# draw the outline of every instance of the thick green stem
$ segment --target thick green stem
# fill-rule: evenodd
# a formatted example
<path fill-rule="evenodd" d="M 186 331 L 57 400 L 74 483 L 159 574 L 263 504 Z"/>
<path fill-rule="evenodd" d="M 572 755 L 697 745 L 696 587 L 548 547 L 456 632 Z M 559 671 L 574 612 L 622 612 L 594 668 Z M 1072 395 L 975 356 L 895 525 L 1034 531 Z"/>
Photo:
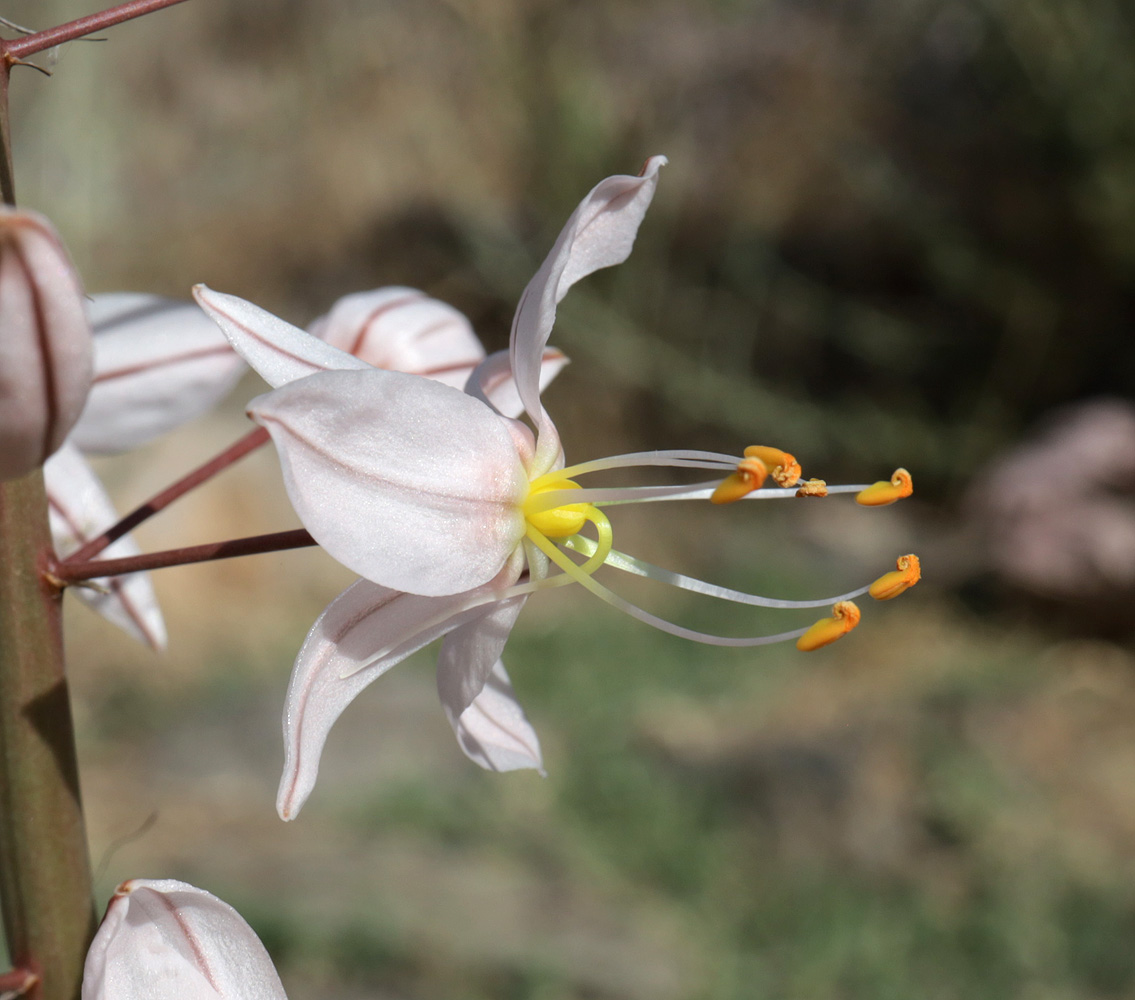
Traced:
<path fill-rule="evenodd" d="M 38 1000 L 77 1000 L 84 957 L 94 926 L 91 879 L 79 790 L 73 727 L 63 658 L 59 595 L 42 581 L 42 562 L 51 550 L 42 473 L 38 470 L 18 480 L 0 483 L 0 899 L 11 962 L 40 974 L 41 982 L 32 996 Z"/>

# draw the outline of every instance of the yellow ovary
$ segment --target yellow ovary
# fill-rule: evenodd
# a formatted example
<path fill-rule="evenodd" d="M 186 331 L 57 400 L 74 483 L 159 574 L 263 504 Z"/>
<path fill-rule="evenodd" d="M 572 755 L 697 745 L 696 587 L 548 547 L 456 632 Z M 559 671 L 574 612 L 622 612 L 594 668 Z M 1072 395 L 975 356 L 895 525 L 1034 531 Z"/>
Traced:
<path fill-rule="evenodd" d="M 549 492 L 555 491 L 580 489 L 578 484 L 569 479 L 549 480 L 543 477 L 533 482 L 533 486 L 522 507 L 526 520 L 536 531 L 548 538 L 565 538 L 577 534 L 587 521 L 592 506 L 586 503 L 565 505 L 547 509 L 541 509 L 538 498 Z"/>

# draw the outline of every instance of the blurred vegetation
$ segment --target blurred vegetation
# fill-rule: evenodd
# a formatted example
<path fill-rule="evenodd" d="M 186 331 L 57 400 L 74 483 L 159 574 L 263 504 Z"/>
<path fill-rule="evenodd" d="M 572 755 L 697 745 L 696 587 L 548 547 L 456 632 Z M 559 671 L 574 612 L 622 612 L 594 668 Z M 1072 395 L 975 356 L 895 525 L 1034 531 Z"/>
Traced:
<path fill-rule="evenodd" d="M 25 72 L 12 86 L 19 195 L 58 223 L 92 291 L 127 288 L 184 296 L 200 280 L 305 323 L 343 293 L 384 284 L 414 284 L 464 309 L 491 350 L 504 345 L 515 300 L 578 199 L 605 174 L 633 171 L 652 152 L 672 159 L 629 263 L 581 284 L 564 302 L 554 341 L 576 360 L 548 396 L 572 458 L 652 446 L 739 447 L 758 439 L 794 450 L 810 476 L 869 481 L 904 463 L 916 473 L 918 501 L 867 519 L 836 505 L 751 519 L 689 520 L 639 532 L 657 561 L 784 596 L 841 589 L 877 572 L 879 557 L 915 546 L 938 556 L 938 583 L 873 612 L 856 634 L 816 659 L 777 649 L 731 655 L 680 644 L 562 594 L 524 614 L 507 656 L 519 693 L 544 739 L 550 777 L 480 775 L 451 748 L 425 663 L 399 668 L 354 706 L 334 738 L 315 799 L 287 829 L 270 812 L 279 754 L 274 719 L 287 666 L 308 624 L 342 581 L 313 555 L 286 554 L 238 569 L 172 571 L 160 581 L 174 646 L 161 666 L 74 615 L 92 836 L 98 853 L 158 811 L 158 825 L 110 853 L 101 891 L 128 875 L 180 876 L 222 893 L 252 919 L 278 957 L 292 996 L 551 1000 L 1002 998 L 1073 1000 L 1135 997 L 1135 670 L 1130 647 L 989 613 L 987 595 L 963 608 L 949 591 L 969 550 L 957 503 L 972 475 L 1058 406 L 1095 396 L 1135 397 L 1135 12 L 1119 0 L 710 0 L 480 0 L 419 2 L 216 0 L 185 4 L 55 54 L 50 82 Z M 163 485 L 188 452 L 206 457 L 237 434 L 240 400 L 195 437 L 108 468 L 126 504 Z M 261 531 L 267 459 L 171 524 L 191 542 L 225 528 Z M 72 0 L 12 0 L 4 16 L 35 27 L 86 13 Z M 1075 474 L 1075 455 L 1053 455 L 1053 479 Z"/>
<path fill-rule="evenodd" d="M 480 774 L 460 759 L 434 701 L 428 656 L 401 665 L 351 708 L 335 732 L 315 797 L 298 820 L 286 829 L 270 814 L 279 738 L 263 706 L 278 703 L 280 678 L 206 679 L 140 700 L 132 678 L 87 693 L 95 775 L 87 785 L 94 830 L 128 834 L 156 808 L 159 822 L 110 856 L 100 891 L 136 869 L 171 872 L 221 891 L 253 922 L 276 957 L 292 996 L 451 997 L 463 1000 L 613 998 L 879 998 L 1128 997 L 1135 989 L 1132 845 L 1135 834 L 1135 660 L 1103 642 L 1042 643 L 988 629 L 958 610 L 903 610 L 806 663 L 789 648 L 752 655 L 689 649 L 609 614 L 551 616 L 546 605 L 524 615 L 508 658 L 544 742 L 550 777 Z M 124 738 L 123 713 L 135 720 Z"/>
<path fill-rule="evenodd" d="M 1096 393 L 1132 394 L 1135 351 L 1128 331 L 1135 265 L 1135 24 L 1119 0 L 912 0 L 901 7 L 878 2 L 563 3 L 556 0 L 323 4 L 235 0 L 183 8 L 119 30 L 107 43 L 70 46 L 60 54 L 56 81 L 17 80 L 16 149 L 24 197 L 59 219 L 93 289 L 140 283 L 182 295 L 194 280 L 213 282 L 304 322 L 345 292 L 387 283 L 420 285 L 466 309 L 492 347 L 503 343 L 516 295 L 577 199 L 603 174 L 634 170 L 649 152 L 668 152 L 672 162 L 631 265 L 596 279 L 568 299 L 556 340 L 582 361 L 599 362 L 624 397 L 621 414 L 637 437 L 701 439 L 709 426 L 747 442 L 756 428 L 839 474 L 916 455 L 926 485 L 954 485 L 1051 406 Z M 26 0 L 11 15 L 39 19 L 74 8 L 73 2 Z"/>

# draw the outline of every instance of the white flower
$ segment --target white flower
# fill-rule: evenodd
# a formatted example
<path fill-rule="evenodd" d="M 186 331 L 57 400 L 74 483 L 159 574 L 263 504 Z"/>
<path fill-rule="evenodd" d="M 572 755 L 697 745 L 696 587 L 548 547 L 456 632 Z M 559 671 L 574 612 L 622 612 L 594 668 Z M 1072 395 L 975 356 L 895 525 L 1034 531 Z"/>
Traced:
<path fill-rule="evenodd" d="M 272 962 L 258 936 L 231 906 L 206 891 L 176 880 L 132 879 L 118 887 L 87 953 L 81 993 L 82 1000 L 286 1000 L 286 995 Z"/>
<path fill-rule="evenodd" d="M 324 372 L 288 381 L 249 404 L 250 416 L 269 430 L 280 454 L 288 496 L 308 531 L 332 556 L 365 577 L 339 596 L 315 623 L 297 658 L 287 697 L 284 722 L 286 759 L 277 805 L 283 819 L 294 817 L 314 786 L 322 748 L 333 722 L 360 690 L 413 651 L 444 635 L 438 665 L 438 691 L 447 715 L 459 734 L 485 684 L 507 684 L 498 659 L 517 615 L 531 592 L 574 582 L 640 620 L 676 635 L 716 645 L 750 646 L 799 637 L 802 649 L 823 646 L 852 628 L 860 615 L 850 600 L 869 588 L 818 601 L 786 602 L 731 591 L 655 567 L 614 550 L 612 526 L 601 508 L 630 502 L 826 494 L 819 480 L 797 486 L 800 470 L 792 456 L 773 448 L 752 448 L 742 457 L 699 451 L 663 451 L 617 456 L 565 467 L 557 429 L 541 403 L 541 364 L 560 300 L 579 278 L 627 259 L 665 158 L 649 159 L 640 175 L 607 177 L 584 198 L 522 296 L 512 326 L 510 352 L 489 357 L 470 378 L 464 394 L 421 378 L 370 369 L 319 344 L 256 307 L 198 286 L 197 299 L 226 328 L 285 344 L 290 354 L 317 353 Z M 733 638 L 696 632 L 654 616 L 619 597 L 593 577 L 603 565 L 742 604 L 800 609 L 836 603 L 833 615 L 812 627 L 771 636 Z M 523 716 L 475 721 L 470 738 L 481 741 L 483 767 L 540 766 L 535 736 Z M 710 469 L 715 480 L 703 484 L 584 489 L 574 479 L 593 472 L 635 467 Z M 491 395 L 512 373 L 519 404 L 534 423 L 536 435 Z M 887 500 L 879 484 L 869 494 L 876 504 Z M 769 474 L 781 488 L 760 489 Z"/>
<path fill-rule="evenodd" d="M 271 385 L 281 386 L 315 373 L 400 365 L 403 369 L 447 385 L 464 384 L 479 365 L 481 390 L 500 412 L 518 416 L 523 408 L 505 358 L 481 366 L 485 354 L 462 313 L 413 289 L 387 288 L 345 297 L 326 316 L 312 323 L 308 334 L 238 298 L 199 287 L 194 293 L 241 353 Z M 499 771 L 540 766 L 539 740 L 514 696 L 505 666 L 498 658 L 480 692 L 457 713 L 447 712 L 463 752 L 481 766 Z M 318 622 L 319 627 L 339 631 L 348 626 L 355 636 L 373 629 L 390 636 L 389 616 L 405 624 L 407 602 L 386 600 L 405 596 L 361 580 L 334 601 Z M 335 671 L 300 670 L 298 662 L 291 686 L 295 692 L 308 689 L 310 705 L 324 714 L 328 730 L 353 695 L 345 695 L 352 686 L 328 683 Z M 543 349 L 538 373 L 541 386 L 548 384 L 568 361 L 559 351 Z M 318 654 L 309 643 L 300 659 L 311 667 L 324 656 L 335 658 L 351 647 L 350 641 L 325 643 Z M 378 675 L 373 670 L 359 678 L 365 686 Z M 441 633 L 425 638 L 415 635 L 416 649 Z M 446 620 L 442 631 L 452 631 L 459 624 Z M 334 343 L 354 353 L 331 348 Z M 426 614 L 436 613 L 431 603 Z"/>
<path fill-rule="evenodd" d="M 46 463 L 45 475 L 56 554 L 66 557 L 116 523 L 119 517 L 82 454 L 117 453 L 141 446 L 209 411 L 229 393 L 247 367 L 215 324 L 196 305 L 147 294 L 122 292 L 97 295 L 86 306 L 94 334 L 94 377 L 86 405 L 65 446 Z M 375 365 L 409 371 L 462 386 L 485 353 L 463 314 L 411 288 L 389 287 L 345 296 L 311 326 L 312 333 Z M 147 573 L 99 579 L 73 589 L 79 599 L 141 641 L 159 649 L 165 645 L 165 628 Z M 258 345 L 254 340 L 244 346 L 263 367 L 294 365 L 296 361 L 275 345 Z M 136 555 L 139 549 L 127 535 L 99 553 L 104 559 Z M 557 355 L 555 370 L 567 360 Z"/>
<path fill-rule="evenodd" d="M 82 287 L 63 244 L 48 221 L 38 214 L 0 206 L 0 433 L 0 479 L 16 478 L 39 466 L 61 446 L 84 406 L 91 380 L 91 330 L 84 311 Z"/>

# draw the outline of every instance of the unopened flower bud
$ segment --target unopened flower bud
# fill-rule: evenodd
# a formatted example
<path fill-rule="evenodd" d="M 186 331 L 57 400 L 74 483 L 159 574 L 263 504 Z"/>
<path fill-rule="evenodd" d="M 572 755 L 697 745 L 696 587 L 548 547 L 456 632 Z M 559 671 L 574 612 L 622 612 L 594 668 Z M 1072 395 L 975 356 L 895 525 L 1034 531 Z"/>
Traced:
<path fill-rule="evenodd" d="M 42 464 L 61 444 L 80 415 L 90 386 L 92 371 L 92 342 L 80 282 L 62 242 L 48 221 L 37 214 L 4 207 L 0 209 L 0 479 L 13 479 Z"/>
<path fill-rule="evenodd" d="M 337 301 L 329 313 L 313 322 L 309 329 L 312 334 L 378 368 L 420 374 L 462 389 L 470 373 L 484 359 L 484 350 L 465 316 L 454 308 L 415 289 L 392 286 L 347 295 Z"/>
<path fill-rule="evenodd" d="M 84 970 L 81 1000 L 286 1000 L 286 995 L 267 951 L 255 933 L 233 908 L 208 892 L 179 881 L 134 879 L 120 885 L 109 903 L 105 917 L 89 949 Z"/>

